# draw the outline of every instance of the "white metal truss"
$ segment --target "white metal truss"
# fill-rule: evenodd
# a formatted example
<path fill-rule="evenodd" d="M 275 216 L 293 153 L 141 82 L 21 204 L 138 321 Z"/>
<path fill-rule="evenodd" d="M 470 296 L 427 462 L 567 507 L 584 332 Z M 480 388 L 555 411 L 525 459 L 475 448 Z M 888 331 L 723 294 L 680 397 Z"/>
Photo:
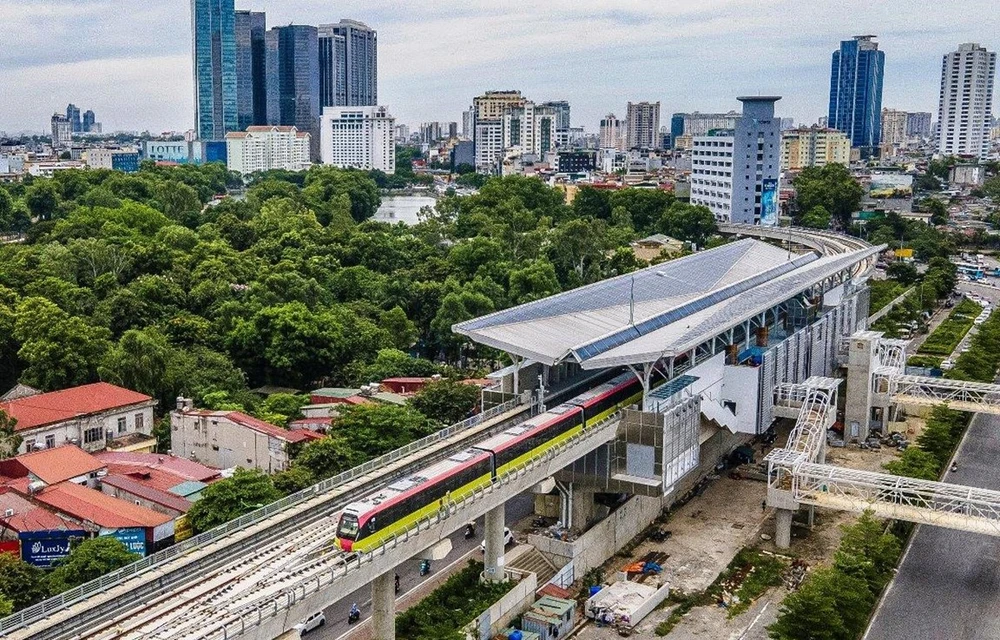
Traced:
<path fill-rule="evenodd" d="M 816 376 L 809 378 L 805 383 L 796 385 L 780 385 L 776 391 L 776 405 L 799 404 L 798 417 L 785 448 L 772 451 L 766 458 L 772 466 L 776 465 L 786 467 L 800 463 L 811 462 L 817 459 L 825 442 L 827 429 L 834 423 L 836 407 L 835 399 L 840 380 Z"/>
<path fill-rule="evenodd" d="M 888 377 L 888 395 L 891 402 L 902 404 L 929 406 L 945 403 L 952 409 L 978 413 L 1000 414 L 1000 385 L 976 382 L 930 377 L 902 375 L 893 375 Z"/>
<path fill-rule="evenodd" d="M 1000 492 L 959 485 L 901 477 L 886 474 L 811 463 L 800 463 L 794 469 L 792 492 L 795 502 L 854 512 L 873 511 L 876 516 L 993 535 L 1000 535 Z"/>
<path fill-rule="evenodd" d="M 875 371 L 876 375 L 895 374 L 901 374 L 905 372 L 906 354 L 906 349 L 910 341 L 905 340 L 891 339 L 881 338 L 878 344 L 878 365 Z"/>

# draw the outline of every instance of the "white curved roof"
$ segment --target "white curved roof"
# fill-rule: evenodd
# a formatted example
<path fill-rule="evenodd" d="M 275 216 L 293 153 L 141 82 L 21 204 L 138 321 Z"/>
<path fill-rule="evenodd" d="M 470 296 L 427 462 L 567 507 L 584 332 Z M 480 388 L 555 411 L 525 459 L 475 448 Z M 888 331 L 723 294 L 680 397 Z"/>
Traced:
<path fill-rule="evenodd" d="M 653 361 L 665 355 L 680 354 L 739 323 L 870 256 L 876 248 L 820 258 L 815 253 L 795 254 L 754 239 L 744 239 L 635 272 L 568 291 L 540 300 L 454 325 L 452 330 L 480 343 L 551 365 L 570 358 L 587 370 Z M 634 292 L 634 305 L 629 304 Z"/>

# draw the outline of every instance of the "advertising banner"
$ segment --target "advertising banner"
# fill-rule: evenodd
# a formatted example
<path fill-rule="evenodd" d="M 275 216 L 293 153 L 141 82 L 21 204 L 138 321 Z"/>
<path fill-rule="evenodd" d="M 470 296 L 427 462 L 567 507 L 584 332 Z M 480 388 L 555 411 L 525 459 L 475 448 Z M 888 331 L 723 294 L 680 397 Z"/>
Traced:
<path fill-rule="evenodd" d="M 141 528 L 128 528 L 126 529 L 118 529 L 110 535 L 123 543 L 130 552 L 146 556 L 146 536 L 145 529 Z"/>
<path fill-rule="evenodd" d="M 765 179 L 762 183 L 760 225 L 776 225 L 778 221 L 778 181 L 775 179 Z"/>
<path fill-rule="evenodd" d="M 11 541 L 0 541 L 0 553 L 7 553 L 19 558 L 21 554 L 20 549 L 20 542 L 16 540 Z"/>
<path fill-rule="evenodd" d="M 35 566 L 46 568 L 51 567 L 53 563 L 69 555 L 71 547 L 71 541 L 85 538 L 87 534 L 83 531 L 71 531 L 52 530 L 39 532 L 23 532 L 18 535 L 21 542 L 21 556 L 24 561 Z"/>

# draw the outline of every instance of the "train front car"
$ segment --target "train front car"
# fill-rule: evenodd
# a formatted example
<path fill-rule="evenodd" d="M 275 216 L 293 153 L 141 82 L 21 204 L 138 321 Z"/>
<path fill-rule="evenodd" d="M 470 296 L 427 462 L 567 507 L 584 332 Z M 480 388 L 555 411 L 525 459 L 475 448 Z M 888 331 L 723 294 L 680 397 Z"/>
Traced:
<path fill-rule="evenodd" d="M 355 505 L 351 504 L 342 513 L 337 527 L 336 536 L 336 543 L 339 548 L 346 552 L 351 552 L 360 530 L 359 519 L 359 515 L 355 509 Z"/>

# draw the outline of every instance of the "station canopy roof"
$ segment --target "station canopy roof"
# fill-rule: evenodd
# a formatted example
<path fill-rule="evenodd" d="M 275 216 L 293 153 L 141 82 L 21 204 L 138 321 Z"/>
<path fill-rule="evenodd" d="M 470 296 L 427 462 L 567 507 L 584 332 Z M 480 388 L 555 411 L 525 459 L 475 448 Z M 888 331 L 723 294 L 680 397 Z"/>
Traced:
<path fill-rule="evenodd" d="M 743 239 L 722 246 L 454 325 L 453 330 L 477 342 L 551 366 L 565 360 L 577 361 L 585 369 L 598 369 L 629 364 L 640 364 L 683 353 L 840 272 L 848 269 L 878 252 L 876 247 L 819 258 L 816 253 L 796 254 L 757 240 Z"/>

